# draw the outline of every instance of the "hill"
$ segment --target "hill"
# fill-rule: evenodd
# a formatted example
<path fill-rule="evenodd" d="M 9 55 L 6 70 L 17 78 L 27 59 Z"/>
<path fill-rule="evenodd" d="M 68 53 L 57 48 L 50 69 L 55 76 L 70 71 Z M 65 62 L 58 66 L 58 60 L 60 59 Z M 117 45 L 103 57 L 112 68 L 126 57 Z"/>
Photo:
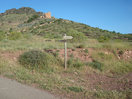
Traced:
<path fill-rule="evenodd" d="M 61 36 L 65 34 L 64 33 L 70 34 L 72 31 L 72 33 L 76 33 L 83 34 L 89 38 L 106 39 L 123 39 L 127 37 L 127 38 L 131 40 L 132 38 L 132 36 L 130 35 L 125 35 L 118 33 L 117 33 L 114 31 L 110 31 L 97 28 L 89 26 L 85 24 L 74 22 L 69 20 L 61 19 L 62 18 L 58 19 L 53 17 L 49 18 L 43 17 L 46 15 L 42 12 L 37 12 L 33 9 L 28 7 L 21 7 L 23 8 L 15 9 L 15 8 L 7 10 L 3 13 L 0 14 L 0 30 L 4 31 L 5 32 L 15 31 L 23 33 L 30 33 L 40 35 L 46 37 L 54 38 L 58 38 L 63 37 Z"/>
<path fill-rule="evenodd" d="M 132 42 L 129 40 L 132 40 L 132 34 L 121 34 L 114 31 L 110 31 L 92 27 L 85 24 L 75 22 L 68 20 L 62 19 L 58 19 L 52 16 L 50 12 L 46 13 L 41 12 L 37 12 L 31 8 L 24 7 L 19 9 L 12 9 L 5 11 L 5 13 L 0 14 L 0 76 L 8 77 L 22 83 L 38 88 L 46 90 L 52 93 L 61 98 L 76 99 L 132 99 Z M 62 39 L 63 34 L 72 35 L 73 39 L 68 42 L 67 47 L 67 69 L 64 68 L 64 43 Z"/>

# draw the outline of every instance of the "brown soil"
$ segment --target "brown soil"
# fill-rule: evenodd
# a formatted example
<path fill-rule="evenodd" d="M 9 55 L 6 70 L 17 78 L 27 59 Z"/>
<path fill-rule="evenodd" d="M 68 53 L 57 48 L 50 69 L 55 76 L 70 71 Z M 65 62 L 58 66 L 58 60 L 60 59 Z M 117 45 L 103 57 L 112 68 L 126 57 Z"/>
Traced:
<path fill-rule="evenodd" d="M 93 50 L 92 48 L 86 48 L 88 49 L 82 48 L 77 48 L 75 49 L 67 49 L 68 59 L 71 57 L 73 57 L 77 59 L 79 59 L 85 62 L 92 62 L 93 60 L 91 56 L 91 54 Z M 2 57 L 16 61 L 20 54 L 21 54 L 25 51 L 8 52 L 10 51 L 2 51 L 1 53 L 0 51 L 0 56 L 2 56 Z M 118 54 L 118 58 L 121 59 L 128 60 L 132 58 L 132 51 L 126 50 L 128 51 L 126 51 L 121 55 Z M 53 53 L 58 53 L 60 58 L 63 59 L 64 59 L 64 49 L 51 49 L 49 50 L 45 50 L 46 52 Z M 105 52 L 105 54 L 109 54 L 109 52 Z M 88 50 L 88 52 L 85 52 L 85 50 Z M 117 54 L 119 52 L 118 50 Z"/>
<path fill-rule="evenodd" d="M 121 55 L 119 52 L 121 51 L 118 51 L 118 58 L 121 59 L 128 60 L 132 58 L 132 51 L 131 50 L 128 50 L 124 51 Z"/>
<path fill-rule="evenodd" d="M 89 84 L 91 87 L 91 89 L 98 87 L 102 89 L 109 90 L 121 90 L 128 89 L 132 89 L 132 73 L 129 73 L 123 76 L 112 76 L 112 77 L 105 75 L 95 73 L 93 74 L 86 74 L 84 75 L 85 79 L 89 82 Z"/>
<path fill-rule="evenodd" d="M 24 52 L 22 51 L 11 52 L 9 51 L 2 51 L 1 53 L 0 51 L 0 56 L 3 58 L 5 58 L 9 60 L 16 61 L 17 61 L 17 60 L 19 56 L 20 55 Z"/>
<path fill-rule="evenodd" d="M 127 60 L 128 59 L 132 58 L 132 51 L 126 50 L 128 51 L 125 51 L 123 55 L 122 54 L 123 59 Z"/>
<path fill-rule="evenodd" d="M 132 90 L 132 72 L 124 75 L 115 75 L 109 76 L 105 74 L 99 73 L 92 71 L 88 70 L 90 69 L 88 67 L 86 70 L 80 73 L 74 71 L 71 73 L 63 72 L 61 75 L 62 78 L 65 78 L 69 80 L 71 82 L 67 84 L 69 85 L 67 86 L 81 86 L 85 91 L 87 93 L 87 91 L 97 92 L 99 90 L 113 91 L 114 90 L 120 92 L 128 89 Z M 67 94 L 66 92 L 60 93 L 62 97 L 62 95 L 71 99 L 92 99 L 90 98 L 86 98 L 88 96 L 86 94 L 86 97 L 85 97 L 85 93 L 80 93 L 82 92 L 78 93 L 78 94 L 71 91 L 69 91 L 71 92 Z"/>
<path fill-rule="evenodd" d="M 127 89 L 132 89 L 132 73 L 130 73 L 123 75 L 119 75 L 121 76 L 117 75 L 109 76 L 107 75 L 94 72 L 90 72 L 86 71 L 88 72 L 84 72 L 81 74 L 79 74 L 75 72 L 70 74 L 68 73 L 64 73 L 63 72 L 62 77 L 65 77 L 70 78 L 72 83 L 76 83 L 81 85 L 79 86 L 83 86 L 85 89 L 90 90 L 104 89 L 105 90 L 117 90 L 119 91 Z"/>
<path fill-rule="evenodd" d="M 91 48 L 87 49 L 77 48 L 78 49 L 73 50 L 75 49 L 67 49 L 68 59 L 71 57 L 77 58 L 83 61 L 87 62 L 91 62 L 92 60 L 90 53 L 92 52 L 92 49 Z M 4 58 L 6 58 L 10 60 L 17 61 L 18 58 L 20 54 L 21 54 L 25 51 L 17 51 L 13 52 L 7 51 L 2 51 L 1 53 L 0 51 L 0 56 Z M 56 49 L 58 50 L 54 49 L 53 50 L 51 49 L 49 50 L 45 50 L 46 52 L 51 53 L 58 53 L 60 58 L 63 59 L 64 59 L 64 49 Z M 85 52 L 85 50 L 88 50 L 88 53 Z"/>
<path fill-rule="evenodd" d="M 78 48 L 74 49 L 67 49 L 67 53 L 68 59 L 71 57 L 73 57 L 77 59 L 79 59 L 85 62 L 91 62 L 92 61 L 91 54 L 89 54 L 93 51 L 92 50 L 91 48 L 83 49 L 85 48 Z M 47 52 L 54 53 L 52 52 L 57 53 L 60 55 L 58 56 L 62 58 L 60 59 L 64 59 L 64 49 L 58 49 L 56 50 L 46 50 Z M 88 50 L 88 52 L 85 52 L 85 50 Z"/>

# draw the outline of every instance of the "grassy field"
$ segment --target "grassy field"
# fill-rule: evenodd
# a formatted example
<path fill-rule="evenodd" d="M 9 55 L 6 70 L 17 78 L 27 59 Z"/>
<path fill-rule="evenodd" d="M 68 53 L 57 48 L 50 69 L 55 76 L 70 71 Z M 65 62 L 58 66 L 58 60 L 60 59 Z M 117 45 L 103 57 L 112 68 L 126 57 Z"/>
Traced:
<path fill-rule="evenodd" d="M 33 37 L 24 38 L 16 40 L 2 40 L 0 43 L 0 50 L 24 50 L 39 49 L 46 49 L 44 48 L 51 49 L 60 49 L 64 48 L 64 43 L 62 42 L 57 41 L 53 39 L 48 39 L 38 36 L 31 36 Z M 113 50 L 115 49 L 128 50 L 126 49 L 132 50 L 132 42 L 122 41 L 111 41 L 104 43 L 100 43 L 95 39 L 86 39 L 85 41 L 78 43 L 80 42 L 74 42 L 70 43 L 69 41 L 68 46 L 68 48 L 75 48 L 80 45 L 83 45 L 84 48 L 90 48 L 105 49 Z M 49 40 L 51 41 L 48 41 Z"/>
<path fill-rule="evenodd" d="M 52 65 L 47 68 L 41 69 L 36 69 L 25 68 L 24 66 L 19 64 L 18 57 L 23 53 L 27 51 L 34 50 L 39 50 L 44 51 L 44 49 L 48 49 L 55 50 L 57 54 L 58 49 L 59 50 L 61 51 L 64 47 L 64 42 L 58 42 L 54 40 L 49 41 L 49 40 L 42 38 L 44 37 L 35 36 L 30 37 L 32 38 L 25 39 L 27 38 L 16 40 L 4 40 L 0 42 L 0 75 L 3 76 L 13 79 L 17 80 L 19 82 L 42 89 L 46 90 L 58 96 L 62 97 L 66 97 L 72 99 L 131 99 L 132 97 L 132 88 L 131 84 L 132 78 L 132 56 L 130 52 L 132 51 L 132 42 L 118 41 L 111 41 L 104 43 L 100 43 L 95 39 L 87 39 L 83 42 L 77 43 L 72 43 L 68 42 L 68 48 L 74 50 L 72 51 L 80 54 L 82 52 L 77 52 L 78 48 L 79 50 L 80 51 L 84 51 L 83 56 L 81 57 L 88 55 L 91 60 L 92 58 L 92 61 L 78 61 L 74 60 L 75 56 L 71 54 L 68 58 L 69 65 L 67 70 L 65 70 L 63 64 L 56 64 Z M 62 60 L 61 62 L 63 63 L 63 57 L 58 57 Z M 129 51 L 129 53 L 125 52 Z M 59 56 L 54 56 L 57 57 Z"/>

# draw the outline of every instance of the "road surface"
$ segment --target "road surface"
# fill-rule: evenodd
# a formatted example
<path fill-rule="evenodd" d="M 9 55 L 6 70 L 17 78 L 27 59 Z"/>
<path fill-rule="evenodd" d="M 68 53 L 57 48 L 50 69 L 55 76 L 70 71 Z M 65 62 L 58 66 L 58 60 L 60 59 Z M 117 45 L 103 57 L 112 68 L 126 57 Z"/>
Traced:
<path fill-rule="evenodd" d="M 19 83 L 14 80 L 11 80 L 6 78 L 0 77 L 0 99 L 59 99 L 49 93 L 38 89 L 35 89 L 35 88 L 24 85 L 23 85 Z"/>

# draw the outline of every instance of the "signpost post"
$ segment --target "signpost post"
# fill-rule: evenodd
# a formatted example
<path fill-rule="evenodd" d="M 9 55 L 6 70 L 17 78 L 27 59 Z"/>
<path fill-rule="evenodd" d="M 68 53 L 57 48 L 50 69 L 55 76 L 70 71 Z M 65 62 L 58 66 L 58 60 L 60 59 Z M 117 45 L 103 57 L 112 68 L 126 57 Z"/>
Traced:
<path fill-rule="evenodd" d="M 67 69 L 67 41 L 68 39 L 72 39 L 73 37 L 72 36 L 68 36 L 65 34 L 63 38 L 64 40 L 64 49 L 65 49 L 64 53 L 65 57 L 64 55 L 64 61 L 65 69 Z"/>

